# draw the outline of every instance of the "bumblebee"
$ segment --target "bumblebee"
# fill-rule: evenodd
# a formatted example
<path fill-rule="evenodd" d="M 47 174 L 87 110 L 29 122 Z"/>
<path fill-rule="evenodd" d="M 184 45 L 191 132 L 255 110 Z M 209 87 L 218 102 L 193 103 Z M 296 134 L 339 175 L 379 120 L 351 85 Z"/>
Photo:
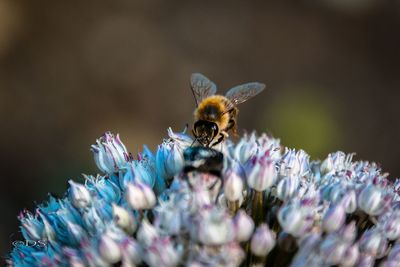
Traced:
<path fill-rule="evenodd" d="M 216 85 L 203 75 L 199 73 L 195 73 L 191 75 L 191 89 L 196 103 L 196 107 L 194 114 L 195 122 L 193 126 L 192 132 L 195 138 L 201 145 L 208 147 L 214 146 L 222 142 L 225 138 L 229 137 L 228 130 L 235 134 L 237 133 L 237 116 L 239 111 L 237 105 L 244 102 L 263 91 L 266 85 L 256 82 L 248 83 L 236 86 L 230 89 L 225 96 L 220 95 L 216 95 L 217 88 Z"/>
<path fill-rule="evenodd" d="M 184 167 L 184 172 L 187 173 L 193 171 L 203 172 L 212 174 L 216 176 L 220 176 L 223 168 L 223 154 L 220 152 L 214 149 L 206 147 L 199 146 L 197 147 L 190 147 L 185 149 L 183 154 L 185 166 Z"/>

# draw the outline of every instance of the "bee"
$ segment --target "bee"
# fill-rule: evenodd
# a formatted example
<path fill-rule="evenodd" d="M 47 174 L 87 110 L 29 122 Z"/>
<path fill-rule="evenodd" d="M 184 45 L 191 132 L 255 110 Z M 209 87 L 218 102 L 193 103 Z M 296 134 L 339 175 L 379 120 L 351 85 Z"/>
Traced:
<path fill-rule="evenodd" d="M 228 132 L 230 131 L 235 135 L 237 132 L 237 116 L 239 111 L 237 105 L 244 102 L 258 94 L 265 89 L 265 84 L 254 82 L 244 84 L 236 86 L 230 89 L 225 95 L 216 95 L 217 88 L 216 85 L 203 75 L 199 73 L 193 73 L 190 80 L 191 88 L 196 104 L 196 108 L 194 112 L 195 121 L 192 130 L 195 140 L 199 142 L 202 146 L 211 147 L 220 143 L 229 136 Z"/>
<path fill-rule="evenodd" d="M 217 150 L 207 147 L 199 146 L 197 147 L 189 147 L 185 149 L 183 154 L 184 160 L 184 172 L 187 173 L 193 171 L 203 172 L 206 173 L 210 173 L 216 176 L 220 176 L 223 168 L 223 154 Z"/>

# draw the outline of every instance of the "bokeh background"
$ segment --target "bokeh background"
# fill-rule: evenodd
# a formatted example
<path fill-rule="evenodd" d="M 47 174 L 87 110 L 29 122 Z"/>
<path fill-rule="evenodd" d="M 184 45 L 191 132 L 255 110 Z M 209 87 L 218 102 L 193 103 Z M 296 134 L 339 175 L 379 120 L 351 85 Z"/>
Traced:
<path fill-rule="evenodd" d="M 220 93 L 237 84 L 252 81 L 267 83 L 267 90 L 240 107 L 239 128 L 271 133 L 288 146 L 305 149 L 315 159 L 322 158 L 334 151 L 357 152 L 356 158 L 376 161 L 394 177 L 400 176 L 398 160 L 400 145 L 399 93 L 400 85 L 400 2 L 381 0 L 195 1 L 128 0 L 104 1 L 0 0 L 0 180 L 0 253 L 4 257 L 11 247 L 11 242 L 20 238 L 16 216 L 22 208 L 32 209 L 47 198 L 47 191 L 62 196 L 69 179 L 82 180 L 81 173 L 96 174 L 96 168 L 89 150 L 91 144 L 107 129 L 119 134 L 131 152 L 135 155 L 146 143 L 153 151 L 166 135 L 167 126 L 179 131 L 192 121 L 194 103 L 189 87 L 189 77 L 192 72 L 201 72 L 217 83 Z"/>

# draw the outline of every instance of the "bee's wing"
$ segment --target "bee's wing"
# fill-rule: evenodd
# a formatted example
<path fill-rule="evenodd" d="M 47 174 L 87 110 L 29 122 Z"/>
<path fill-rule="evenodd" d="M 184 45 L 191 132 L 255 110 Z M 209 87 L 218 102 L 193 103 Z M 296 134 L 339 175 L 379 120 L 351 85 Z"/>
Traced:
<path fill-rule="evenodd" d="M 190 80 L 191 84 L 191 88 L 197 105 L 205 98 L 209 96 L 213 95 L 216 93 L 217 89 L 216 85 L 203 75 L 199 73 L 193 73 Z"/>
<path fill-rule="evenodd" d="M 227 108 L 230 109 L 239 104 L 244 102 L 253 97 L 265 89 L 265 84 L 256 82 L 250 82 L 252 83 L 248 83 L 236 86 L 232 88 L 226 93 L 225 97 L 229 99 L 231 102 L 233 106 Z"/>

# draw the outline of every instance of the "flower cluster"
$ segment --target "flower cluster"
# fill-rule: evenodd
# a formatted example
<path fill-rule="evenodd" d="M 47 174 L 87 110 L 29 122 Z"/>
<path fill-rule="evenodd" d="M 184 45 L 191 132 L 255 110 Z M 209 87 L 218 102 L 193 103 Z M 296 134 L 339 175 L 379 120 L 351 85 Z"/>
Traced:
<path fill-rule="evenodd" d="M 48 202 L 39 205 L 34 213 L 23 211 L 19 216 L 21 232 L 26 240 L 45 241 L 46 245 L 41 247 L 19 245 L 14 248 L 8 261 L 9 266 L 111 266 L 117 264 L 124 266 L 154 266 L 158 267 L 181 266 L 333 266 L 398 266 L 400 259 L 400 179 L 391 182 L 375 163 L 352 160 L 353 155 L 340 152 L 332 153 L 323 161 L 311 161 L 306 152 L 282 147 L 280 141 L 264 134 L 260 136 L 253 134 L 243 136 L 236 145 L 228 139 L 216 149 L 223 155 L 220 173 L 208 172 L 206 168 L 197 169 L 207 158 L 188 169 L 184 155 L 193 142 L 191 137 L 183 133 L 175 133 L 168 129 L 169 138 L 162 143 L 154 154 L 146 147 L 135 159 L 127 150 L 118 135 L 107 133 L 92 146 L 95 161 L 101 173 L 96 176 L 86 175 L 84 185 L 70 180 L 66 194 L 60 199 L 50 196 Z"/>

